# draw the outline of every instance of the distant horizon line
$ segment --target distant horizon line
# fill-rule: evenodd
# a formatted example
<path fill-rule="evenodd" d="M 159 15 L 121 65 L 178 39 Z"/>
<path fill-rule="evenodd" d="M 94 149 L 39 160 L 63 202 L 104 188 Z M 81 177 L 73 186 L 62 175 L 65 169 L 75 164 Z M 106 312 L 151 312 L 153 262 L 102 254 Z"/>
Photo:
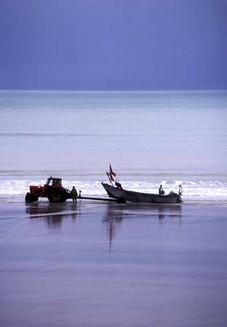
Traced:
<path fill-rule="evenodd" d="M 225 89 L 126 89 L 122 90 L 114 89 L 110 90 L 102 89 L 0 89 L 0 92 L 63 92 L 82 92 L 86 93 L 87 92 L 102 93 L 107 92 L 112 93 L 116 92 L 117 93 L 123 92 L 122 93 L 130 92 L 128 93 L 136 92 L 140 93 L 139 92 L 143 93 L 147 92 L 189 92 L 187 93 L 194 92 L 227 92 L 227 88 Z"/>

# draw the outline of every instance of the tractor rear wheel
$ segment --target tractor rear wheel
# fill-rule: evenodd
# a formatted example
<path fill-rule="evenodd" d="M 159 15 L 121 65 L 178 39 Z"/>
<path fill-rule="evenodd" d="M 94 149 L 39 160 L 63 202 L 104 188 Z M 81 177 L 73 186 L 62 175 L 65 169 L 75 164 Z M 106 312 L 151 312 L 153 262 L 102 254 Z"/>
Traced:
<path fill-rule="evenodd" d="M 67 197 L 65 193 L 66 192 L 64 192 L 60 190 L 51 190 L 48 195 L 48 198 L 49 202 L 54 203 L 61 203 L 66 201 Z"/>

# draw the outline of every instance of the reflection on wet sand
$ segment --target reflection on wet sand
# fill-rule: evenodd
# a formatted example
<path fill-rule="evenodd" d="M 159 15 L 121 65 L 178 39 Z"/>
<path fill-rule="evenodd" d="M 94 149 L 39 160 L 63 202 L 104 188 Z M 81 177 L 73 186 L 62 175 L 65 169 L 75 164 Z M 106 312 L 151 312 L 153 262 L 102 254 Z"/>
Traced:
<path fill-rule="evenodd" d="M 34 203 L 30 204 L 26 204 L 26 213 L 30 219 L 39 218 L 44 218 L 47 222 L 48 227 L 60 228 L 62 223 L 63 218 L 71 216 L 70 217 L 74 220 L 75 220 L 80 212 L 79 208 L 77 203 L 51 204 L 53 203 Z"/>
<path fill-rule="evenodd" d="M 158 219 L 171 218 L 181 218 L 182 216 L 182 206 L 180 205 L 161 205 L 157 207 L 159 208 L 154 209 L 157 214 Z"/>
<path fill-rule="evenodd" d="M 113 203 L 105 203 L 87 202 L 82 205 L 82 202 L 78 201 L 77 203 L 54 204 L 41 202 L 26 205 L 26 213 L 30 219 L 41 218 L 47 223 L 48 228 L 61 228 L 64 219 L 70 217 L 74 222 L 77 217 L 89 214 L 89 215 L 98 217 L 100 214 L 106 224 L 107 230 L 107 235 L 109 243 L 109 250 L 111 250 L 111 245 L 122 220 L 127 218 L 134 219 L 139 219 L 143 218 L 150 219 L 158 219 L 159 222 L 163 222 L 165 218 L 181 218 L 182 210 L 180 205 L 158 205 L 152 206 L 144 204 L 139 204 L 141 205 L 130 203 L 123 204 Z"/>
<path fill-rule="evenodd" d="M 109 243 L 109 251 L 111 251 L 112 242 L 116 234 L 116 230 L 123 219 L 130 218 L 158 218 L 160 222 L 165 218 L 181 218 L 182 214 L 182 210 L 181 205 L 158 205 L 152 206 L 144 204 L 143 205 L 133 204 L 132 203 L 128 204 L 124 204 L 108 203 L 106 206 L 106 210 L 104 215 L 103 220 L 107 225 L 107 232 Z"/>
<path fill-rule="evenodd" d="M 149 205 L 143 204 L 138 205 L 133 203 L 127 204 L 107 203 L 106 206 L 106 210 L 104 218 L 104 221 L 109 221 L 107 220 L 113 219 L 116 221 L 120 221 L 124 218 L 131 218 L 150 217 L 161 219 L 170 217 L 181 218 L 182 214 L 182 209 L 181 205 L 155 205 L 151 206 Z"/>

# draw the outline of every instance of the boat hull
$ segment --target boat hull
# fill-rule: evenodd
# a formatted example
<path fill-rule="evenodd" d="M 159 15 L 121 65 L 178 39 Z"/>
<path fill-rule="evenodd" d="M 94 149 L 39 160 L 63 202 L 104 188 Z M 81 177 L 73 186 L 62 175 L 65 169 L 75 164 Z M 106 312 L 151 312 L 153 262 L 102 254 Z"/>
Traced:
<path fill-rule="evenodd" d="M 176 193 L 172 192 L 171 192 L 167 195 L 163 195 L 144 193 L 131 191 L 115 187 L 106 183 L 102 183 L 102 185 L 105 190 L 110 197 L 118 199 L 123 202 L 128 201 L 128 202 L 143 203 L 165 204 L 172 204 L 181 203 L 182 201 L 181 196 Z"/>

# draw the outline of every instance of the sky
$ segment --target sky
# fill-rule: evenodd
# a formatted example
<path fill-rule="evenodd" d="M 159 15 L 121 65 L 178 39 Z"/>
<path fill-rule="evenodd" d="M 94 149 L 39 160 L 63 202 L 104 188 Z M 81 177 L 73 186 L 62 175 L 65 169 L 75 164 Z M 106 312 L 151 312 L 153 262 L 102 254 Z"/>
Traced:
<path fill-rule="evenodd" d="M 46 0 L 0 0 L 0 89 L 97 90 L 158 90 L 227 89 L 227 0 Z"/>

